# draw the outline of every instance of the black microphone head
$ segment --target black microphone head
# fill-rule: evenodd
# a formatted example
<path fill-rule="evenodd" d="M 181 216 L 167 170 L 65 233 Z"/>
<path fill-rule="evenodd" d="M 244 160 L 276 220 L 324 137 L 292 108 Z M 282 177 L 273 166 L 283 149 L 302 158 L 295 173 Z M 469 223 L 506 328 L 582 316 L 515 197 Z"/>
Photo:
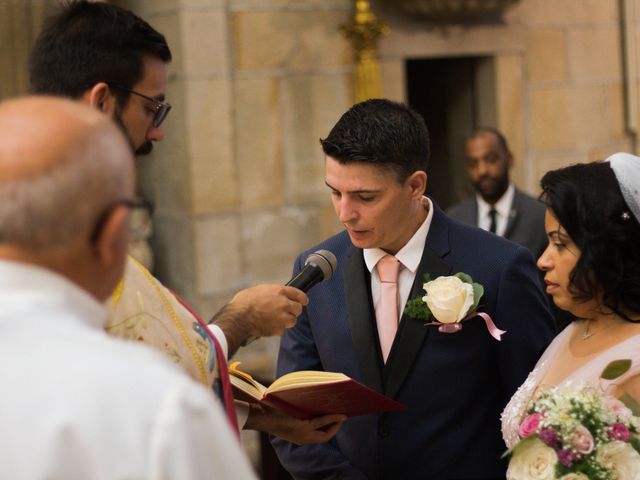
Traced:
<path fill-rule="evenodd" d="M 305 265 L 311 264 L 316 266 L 321 269 L 323 276 L 323 280 L 328 280 L 332 275 L 336 268 L 337 264 L 337 260 L 334 254 L 327 250 L 322 249 L 310 254 L 305 261 Z"/>

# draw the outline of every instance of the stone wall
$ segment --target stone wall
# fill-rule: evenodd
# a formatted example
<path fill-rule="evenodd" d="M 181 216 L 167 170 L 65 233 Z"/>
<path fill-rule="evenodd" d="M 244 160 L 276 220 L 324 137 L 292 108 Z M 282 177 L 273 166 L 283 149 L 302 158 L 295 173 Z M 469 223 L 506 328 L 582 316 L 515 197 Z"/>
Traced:
<path fill-rule="evenodd" d="M 142 190 L 157 203 L 154 242 L 158 275 L 195 305 L 206 316 L 211 315 L 240 288 L 262 282 L 282 283 L 288 279 L 294 255 L 339 230 L 323 181 L 323 158 L 317 142 L 352 103 L 351 50 L 337 29 L 351 17 L 351 0 L 119 0 L 119 4 L 138 12 L 167 36 L 176 58 L 170 67 L 169 99 L 175 107 L 166 123 L 166 141 L 142 166 Z M 625 93 L 621 21 L 622 5 L 629 9 L 630 45 L 637 46 L 635 10 L 640 11 L 640 0 L 522 0 L 506 12 L 503 23 L 441 28 L 402 16 L 373 0 L 374 11 L 389 23 L 392 31 L 380 43 L 384 96 L 405 101 L 405 61 L 410 58 L 432 58 L 448 56 L 491 56 L 493 91 L 488 94 L 498 127 L 506 133 L 516 157 L 514 180 L 522 188 L 535 194 L 539 177 L 550 168 L 573 162 L 601 158 L 616 151 L 634 149 L 633 136 L 626 131 L 625 111 L 638 102 Z M 268 376 L 272 371 L 276 341 L 261 340 L 239 355 Z M 630 75 L 634 89 L 639 85 L 635 66 Z"/>
<path fill-rule="evenodd" d="M 141 166 L 141 191 L 156 202 L 153 242 L 157 275 L 189 300 L 205 316 L 210 316 L 239 289 L 258 283 L 283 283 L 288 280 L 296 254 L 339 230 L 324 184 L 323 157 L 317 140 L 326 134 L 337 118 L 351 103 L 351 51 L 336 29 L 350 17 L 350 0 L 286 1 L 122 0 L 115 3 L 135 11 L 166 35 L 175 57 L 169 70 L 168 100 L 175 106 L 165 124 L 165 140 Z M 272 376 L 277 339 L 257 341 L 238 355 L 249 370 Z"/>
<path fill-rule="evenodd" d="M 504 14 L 504 24 L 440 28 L 426 27 L 418 21 L 400 17 L 388 8 L 380 8 L 380 14 L 389 20 L 393 32 L 382 42 L 381 51 L 388 77 L 403 81 L 403 61 L 407 58 L 423 58 L 447 56 L 495 56 L 496 126 L 504 131 L 512 146 L 516 159 L 514 178 L 520 187 L 535 194 L 539 177 L 547 170 L 567 163 L 602 158 L 613 152 L 632 148 L 631 138 L 625 130 L 625 104 L 622 59 L 621 4 L 630 9 L 632 44 L 637 46 L 635 12 L 640 6 L 636 0 L 624 2 L 612 0 L 522 0 Z M 634 70 L 632 76 L 637 88 L 638 75 Z"/>

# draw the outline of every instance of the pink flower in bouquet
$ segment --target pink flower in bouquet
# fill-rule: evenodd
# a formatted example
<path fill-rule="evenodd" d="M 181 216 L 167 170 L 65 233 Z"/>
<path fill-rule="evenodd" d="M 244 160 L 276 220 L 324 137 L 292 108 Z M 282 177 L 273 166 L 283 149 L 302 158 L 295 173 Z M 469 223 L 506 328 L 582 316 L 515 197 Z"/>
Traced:
<path fill-rule="evenodd" d="M 594 440 L 592 435 L 588 429 L 584 426 L 580 426 L 575 429 L 571 442 L 575 449 L 578 453 L 586 455 L 592 452 L 594 447 Z"/>
<path fill-rule="evenodd" d="M 537 433 L 540 423 L 543 417 L 541 413 L 533 413 L 526 416 L 520 425 L 519 430 L 519 435 L 521 438 L 525 438 Z"/>
<path fill-rule="evenodd" d="M 603 401 L 604 405 L 617 416 L 624 420 L 628 419 L 632 416 L 632 412 L 624 403 L 617 399 L 612 397 L 605 397 Z"/>
<path fill-rule="evenodd" d="M 628 427 L 621 423 L 614 423 L 611 428 L 609 432 L 609 437 L 614 440 L 618 440 L 623 442 L 627 442 L 629 440 L 630 434 Z"/>
<path fill-rule="evenodd" d="M 552 448 L 558 448 L 560 442 L 558 437 L 555 431 L 551 428 L 547 428 L 540 431 L 539 436 L 540 440 L 544 442 L 548 446 Z"/>
<path fill-rule="evenodd" d="M 557 452 L 558 461 L 564 466 L 569 468 L 573 466 L 573 464 L 577 459 L 578 457 L 576 453 L 568 449 L 564 449 Z"/>

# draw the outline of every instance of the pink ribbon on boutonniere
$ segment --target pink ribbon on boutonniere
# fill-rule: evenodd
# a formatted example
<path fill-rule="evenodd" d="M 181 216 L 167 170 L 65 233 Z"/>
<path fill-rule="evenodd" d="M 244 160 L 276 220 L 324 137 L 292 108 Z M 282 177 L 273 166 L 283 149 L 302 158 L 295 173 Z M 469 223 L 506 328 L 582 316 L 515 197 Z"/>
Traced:
<path fill-rule="evenodd" d="M 487 330 L 492 337 L 501 342 L 501 336 L 506 333 L 506 331 L 499 329 L 488 314 L 483 312 L 472 312 L 459 322 L 453 323 L 449 323 L 433 322 L 425 323 L 425 326 L 438 326 L 438 330 L 442 333 L 458 333 L 463 327 L 462 322 L 478 316 L 482 318 L 485 322 Z"/>

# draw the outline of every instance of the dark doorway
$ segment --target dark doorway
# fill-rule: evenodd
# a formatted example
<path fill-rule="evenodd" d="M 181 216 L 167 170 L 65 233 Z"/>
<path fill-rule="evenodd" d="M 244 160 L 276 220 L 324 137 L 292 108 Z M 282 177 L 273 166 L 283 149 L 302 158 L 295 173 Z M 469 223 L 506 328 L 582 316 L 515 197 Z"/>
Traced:
<path fill-rule="evenodd" d="M 431 157 L 428 172 L 427 192 L 444 209 L 473 193 L 463 166 L 463 140 L 478 126 L 495 126 L 495 95 L 492 57 L 460 57 L 455 58 L 420 59 L 406 61 L 407 92 L 409 105 L 423 116 L 429 129 L 431 140 Z"/>

